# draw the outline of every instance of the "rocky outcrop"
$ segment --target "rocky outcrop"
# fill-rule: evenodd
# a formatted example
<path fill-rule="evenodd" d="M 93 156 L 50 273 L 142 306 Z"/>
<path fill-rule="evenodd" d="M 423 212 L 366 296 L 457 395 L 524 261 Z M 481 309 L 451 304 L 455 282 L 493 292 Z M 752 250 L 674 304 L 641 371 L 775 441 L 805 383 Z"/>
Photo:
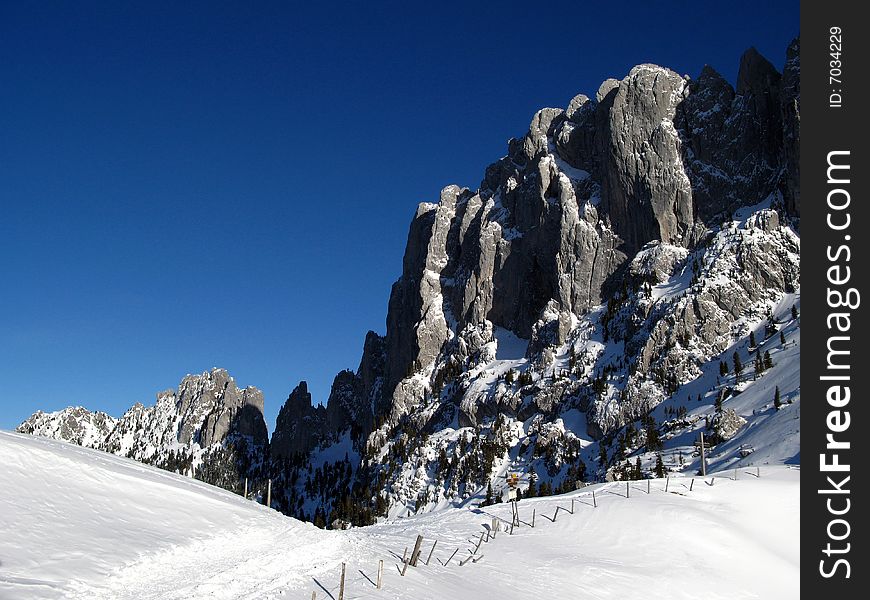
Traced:
<path fill-rule="evenodd" d="M 59 411 L 47 413 L 39 410 L 23 422 L 16 428 L 16 432 L 65 441 L 89 448 L 100 448 L 106 437 L 116 425 L 116 419 L 101 411 L 92 412 L 82 407 L 69 407 Z"/>
<path fill-rule="evenodd" d="M 734 437 L 737 433 L 748 421 L 740 416 L 731 408 L 725 408 L 722 412 L 715 414 L 710 423 L 712 434 L 710 438 L 710 443 L 715 444 L 727 441 Z"/>
<path fill-rule="evenodd" d="M 201 374 L 186 376 L 176 390 L 169 390 L 159 393 L 155 404 L 147 407 L 140 403 L 135 404 L 118 420 L 101 413 L 92 413 L 80 408 L 72 408 L 53 414 L 37 413 L 18 427 L 20 431 L 37 435 L 46 435 L 170 469 L 185 472 L 209 473 L 220 478 L 210 482 L 232 488 L 240 477 L 251 476 L 261 466 L 268 439 L 263 413 L 263 393 L 255 387 L 239 388 L 225 369 L 214 369 Z"/>
<path fill-rule="evenodd" d="M 366 337 L 361 361 L 357 372 L 346 370 L 339 373 L 335 378 L 326 404 L 314 405 L 305 381 L 300 382 L 279 411 L 270 446 L 272 456 L 278 459 L 307 454 L 318 447 L 336 442 L 348 432 L 354 445 L 359 448 L 365 446 L 365 439 L 374 427 L 374 416 L 384 379 L 385 359 L 383 338 L 370 330 Z"/>
<path fill-rule="evenodd" d="M 144 461 L 153 461 L 176 446 L 205 449 L 215 445 L 222 445 L 243 438 L 252 446 L 262 448 L 269 442 L 263 414 L 263 396 L 261 391 L 253 387 L 240 389 L 226 370 L 214 369 L 201 374 L 185 376 L 176 390 L 169 390 L 159 393 L 155 405 L 147 407 L 137 403 L 123 415 L 105 441 L 105 447 L 108 451 Z"/>
<path fill-rule="evenodd" d="M 308 390 L 306 381 L 302 381 L 293 390 L 279 412 L 271 440 L 270 450 L 273 457 L 280 458 L 309 452 L 321 442 L 325 433 L 326 413 L 326 407 L 322 405 L 316 407 L 312 405 L 312 397 Z"/>

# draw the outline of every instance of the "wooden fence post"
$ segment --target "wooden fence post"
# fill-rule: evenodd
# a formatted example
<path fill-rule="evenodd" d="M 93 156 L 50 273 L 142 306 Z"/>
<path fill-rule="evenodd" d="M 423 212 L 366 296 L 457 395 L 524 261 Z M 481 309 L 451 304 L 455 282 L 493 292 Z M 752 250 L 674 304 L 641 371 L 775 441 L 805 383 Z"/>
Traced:
<path fill-rule="evenodd" d="M 629 486 L 629 482 L 627 480 L 626 482 L 626 490 L 627 498 L 631 497 L 630 496 Z"/>
<path fill-rule="evenodd" d="M 689 491 L 692 491 L 693 486 L 694 482 L 694 478 L 692 478 L 690 484 Z"/>
<path fill-rule="evenodd" d="M 457 548 L 454 552 L 448 559 L 446 563 L 444 563 L 444 566 L 447 566 L 458 551 L 459 548 Z"/>
<path fill-rule="evenodd" d="M 247 499 L 248 484 L 248 480 L 246 476 L 244 486 L 244 490 L 243 497 Z"/>
<path fill-rule="evenodd" d="M 408 549 L 406 545 L 403 555 L 402 560 L 404 562 L 408 561 L 407 560 L 407 551 Z"/>
<path fill-rule="evenodd" d="M 700 432 L 700 440 L 701 462 L 701 473 L 702 477 L 706 477 L 706 470 L 705 449 L 704 436 L 703 432 Z"/>
<path fill-rule="evenodd" d="M 648 478 L 647 482 L 648 484 L 647 488 L 647 493 L 650 494 L 650 484 L 651 482 Z"/>
<path fill-rule="evenodd" d="M 431 549 L 426 561 L 426 566 L 428 566 L 435 548 L 437 546 L 438 540 L 436 539 Z"/>
<path fill-rule="evenodd" d="M 423 535 L 418 535 L 416 539 L 415 545 L 411 555 L 410 564 L 416 568 L 417 564 L 420 552 L 420 548 L 423 541 Z"/>
<path fill-rule="evenodd" d="M 734 471 L 734 480 L 736 481 L 738 478 L 737 468 L 735 468 Z"/>
<path fill-rule="evenodd" d="M 593 504 L 593 508 L 597 508 L 597 503 L 595 494 L 595 490 L 592 491 Z"/>
<path fill-rule="evenodd" d="M 316 591 L 312 591 L 312 593 L 311 600 L 316 600 Z"/>
<path fill-rule="evenodd" d="M 666 494 L 668 492 L 669 482 L 669 476 L 667 476 L 666 481 L 666 486 L 665 490 Z"/>
<path fill-rule="evenodd" d="M 377 575 L 377 589 L 381 589 L 382 585 L 383 562 L 383 561 L 384 560 L 380 560 Z"/>
<path fill-rule="evenodd" d="M 531 525 L 532 528 L 536 527 L 535 526 L 535 521 L 536 511 L 537 510 L 533 509 L 533 515 Z"/>
<path fill-rule="evenodd" d="M 757 478 L 760 478 L 760 467 L 757 466 Z"/>
<path fill-rule="evenodd" d="M 405 573 L 407 569 L 409 562 L 410 561 L 405 561 L 404 564 L 404 566 L 401 572 L 401 576 L 405 576 Z"/>
<path fill-rule="evenodd" d="M 557 521 L 556 520 L 557 514 L 558 516 L 558 511 L 559 507 L 557 505 L 554 513 L 553 522 Z"/>
<path fill-rule="evenodd" d="M 573 497 L 571 500 L 571 505 L 570 514 L 574 515 L 574 508 L 575 500 Z"/>
<path fill-rule="evenodd" d="M 266 505 L 267 507 L 271 507 L 271 479 L 268 480 L 267 495 L 267 501 Z"/>
<path fill-rule="evenodd" d="M 339 594 L 338 600 L 344 600 L 345 577 L 346 563 L 343 562 L 342 565 Z"/>
<path fill-rule="evenodd" d="M 478 542 L 473 553 L 474 555 L 478 550 L 483 541 L 484 535 L 484 534 L 482 531 Z"/>

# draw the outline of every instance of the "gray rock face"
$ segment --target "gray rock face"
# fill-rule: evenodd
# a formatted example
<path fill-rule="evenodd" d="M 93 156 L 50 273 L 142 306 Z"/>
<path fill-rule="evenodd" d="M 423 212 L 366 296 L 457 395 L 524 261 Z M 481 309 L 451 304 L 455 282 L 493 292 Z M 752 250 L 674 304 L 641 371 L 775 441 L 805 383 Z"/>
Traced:
<path fill-rule="evenodd" d="M 742 427 L 748 422 L 731 408 L 725 408 L 722 412 L 715 415 L 711 421 L 710 425 L 713 431 L 711 438 L 712 443 L 720 443 L 729 440 L 735 436 L 741 427 Z"/>
<path fill-rule="evenodd" d="M 278 458 L 307 453 L 321 442 L 324 435 L 326 420 L 326 407 L 320 405 L 315 408 L 312 404 L 312 397 L 308 390 L 306 381 L 302 381 L 291 393 L 287 400 L 280 410 L 276 422 L 276 427 L 272 435 L 270 448 L 272 456 Z"/>
<path fill-rule="evenodd" d="M 253 387 L 239 389 L 226 370 L 215 369 L 201 374 L 186 376 L 176 390 L 169 390 L 159 393 L 154 406 L 146 407 L 138 403 L 125 413 L 105 441 L 107 451 L 147 462 L 158 460 L 172 448 L 181 447 L 204 449 L 217 445 L 226 445 L 243 437 L 250 446 L 262 448 L 269 442 L 263 414 L 263 392 Z"/>
<path fill-rule="evenodd" d="M 240 390 L 226 370 L 216 369 L 206 374 L 188 376 L 183 379 L 174 397 L 180 419 L 180 427 L 177 439 L 182 444 L 197 443 L 204 448 L 222 442 L 231 432 L 237 435 L 249 436 L 255 445 L 263 445 L 267 443 L 267 433 L 263 417 L 264 400 L 262 392 L 256 388 L 250 387 Z"/>
<path fill-rule="evenodd" d="M 92 412 L 82 407 L 69 407 L 60 411 L 49 413 L 38 411 L 18 426 L 16 432 L 65 441 L 89 448 L 100 448 L 106 437 L 116 425 L 116 419 L 101 411 Z"/>
<path fill-rule="evenodd" d="M 786 210 L 790 214 L 800 218 L 800 170 L 799 166 L 800 152 L 800 45 L 800 41 L 798 37 L 789 45 L 781 85 L 781 101 L 783 128 L 783 142 L 784 184 L 782 188 Z"/>
<path fill-rule="evenodd" d="M 371 331 L 366 336 L 361 362 L 356 373 L 349 370 L 342 371 L 335 377 L 326 405 L 313 406 L 312 398 L 304 381 L 295 388 L 279 412 L 271 441 L 271 455 L 277 458 L 306 454 L 320 446 L 327 446 L 349 432 L 354 446 L 362 449 L 365 439 L 374 427 L 374 415 L 380 401 L 385 372 L 384 339 Z"/>
<path fill-rule="evenodd" d="M 71 408 L 54 414 L 37 413 L 18 428 L 23 432 L 54 437 L 179 472 L 197 472 L 197 476 L 213 484 L 233 489 L 240 478 L 253 476 L 261 466 L 268 439 L 263 413 L 263 393 L 254 387 L 240 389 L 224 369 L 214 369 L 204 373 L 185 377 L 176 390 L 169 390 L 159 393 L 155 405 L 147 407 L 138 402 L 117 420 L 102 413 L 92 413 L 81 408 Z"/>
<path fill-rule="evenodd" d="M 636 251 L 648 241 L 660 240 L 666 243 L 688 245 L 695 241 L 695 219 L 691 185 L 682 163 L 682 143 L 673 123 L 679 105 L 687 95 L 687 82 L 674 72 L 652 65 L 639 65 L 620 84 L 614 97 L 605 134 L 601 138 L 603 194 L 606 199 L 606 209 L 612 220 L 614 227 L 631 251 Z"/>
<path fill-rule="evenodd" d="M 681 258 L 738 207 L 763 201 L 789 172 L 790 151 L 783 149 L 784 106 L 796 108 L 795 74 L 799 72 L 796 50 L 790 49 L 790 101 L 783 105 L 781 76 L 752 48 L 742 56 L 737 90 L 708 66 L 695 81 L 653 64 L 636 66 L 625 79 L 604 81 L 594 100 L 578 94 L 565 111 L 548 108 L 535 113 L 526 136 L 509 142 L 507 156 L 489 166 L 477 193 L 451 185 L 443 190 L 438 204 L 421 204 L 411 225 L 401 277 L 393 287 L 387 320 L 385 376 L 377 407 L 394 422 L 423 403 L 429 386 L 407 376 L 420 373 L 441 382 L 448 364 L 476 365 L 495 328 L 503 328 L 532 341 L 526 355 L 541 359 L 544 348 L 565 342 L 572 315 L 581 316 L 615 290 L 629 259 L 650 242 L 684 250 Z M 781 268 L 757 273 L 759 287 L 789 288 L 794 275 L 792 266 L 778 265 L 791 270 L 784 276 Z M 727 318 L 702 314 L 703 326 L 685 326 L 686 331 L 703 329 L 708 338 L 719 336 Z M 656 278 L 665 278 L 675 266 L 671 252 L 647 257 L 652 263 L 661 262 Z M 658 334 L 654 332 L 644 354 L 643 368 L 652 368 Z M 746 306 L 726 306 L 735 301 L 720 297 L 725 315 L 739 314 Z M 680 322 L 690 321 L 697 310 L 677 308 Z M 713 299 L 699 298 L 701 307 Z M 475 420 L 463 407 L 464 418 Z"/>

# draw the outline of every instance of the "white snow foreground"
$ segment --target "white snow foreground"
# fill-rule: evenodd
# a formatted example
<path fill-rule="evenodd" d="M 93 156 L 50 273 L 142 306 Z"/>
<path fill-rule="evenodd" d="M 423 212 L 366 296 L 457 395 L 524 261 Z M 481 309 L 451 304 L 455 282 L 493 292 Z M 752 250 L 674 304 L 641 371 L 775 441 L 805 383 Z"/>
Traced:
<path fill-rule="evenodd" d="M 542 598 L 799 598 L 799 467 L 763 466 L 757 479 L 754 466 L 717 474 L 715 478 L 671 477 L 666 494 L 664 480 L 644 481 L 625 482 L 594 485 L 568 495 L 523 500 L 518 504 L 522 524 L 510 534 L 502 528 L 511 520 L 508 504 L 477 508 L 452 508 L 347 531 L 322 531 L 225 491 L 116 456 L 51 440 L 0 431 L 0 599 L 101 599 L 213 598 L 220 599 L 291 598 L 337 598 L 342 561 L 347 564 L 345 598 L 417 599 Z M 410 555 L 417 534 L 424 535 L 420 564 L 400 576 L 399 567 L 406 546 Z M 495 516 L 501 519 L 502 530 L 472 553 Z M 379 559 L 384 561 L 383 588 L 375 588 Z M 435 539 L 438 543 L 428 565 L 424 564 Z"/>

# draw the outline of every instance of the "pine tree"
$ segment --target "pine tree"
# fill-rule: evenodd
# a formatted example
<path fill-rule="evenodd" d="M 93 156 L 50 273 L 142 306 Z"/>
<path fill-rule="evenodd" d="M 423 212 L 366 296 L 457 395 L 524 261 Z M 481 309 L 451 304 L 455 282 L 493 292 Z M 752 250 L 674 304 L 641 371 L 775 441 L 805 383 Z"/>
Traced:
<path fill-rule="evenodd" d="M 607 465 L 607 451 L 602 441 L 599 445 L 599 464 L 603 467 Z"/>
<path fill-rule="evenodd" d="M 662 446 L 662 444 L 657 425 L 653 416 L 649 415 L 647 419 L 646 427 L 647 449 L 648 451 L 653 452 L 660 450 Z"/>
<path fill-rule="evenodd" d="M 793 304 L 791 308 L 791 315 L 793 320 L 799 319 L 798 318 L 799 314 L 795 304 Z"/>
<path fill-rule="evenodd" d="M 774 365 L 769 351 L 766 351 L 764 355 L 763 361 L 763 365 L 765 370 L 773 367 Z"/>
<path fill-rule="evenodd" d="M 768 315 L 768 320 L 766 324 L 765 331 L 765 337 L 768 338 L 772 336 L 777 332 L 777 327 L 772 315 Z"/>
<path fill-rule="evenodd" d="M 737 351 L 735 351 L 733 355 L 733 369 L 735 376 L 736 382 L 739 382 L 739 376 L 743 369 L 743 366 Z"/>
<path fill-rule="evenodd" d="M 656 477 L 661 478 L 665 478 L 665 470 L 663 461 L 661 453 L 657 453 L 656 460 L 655 471 Z"/>
<path fill-rule="evenodd" d="M 634 474 L 633 479 L 638 480 L 643 479 L 643 474 L 642 469 L 641 460 L 640 456 L 637 456 L 634 470 Z"/>
<path fill-rule="evenodd" d="M 721 413 L 723 409 L 724 394 L 724 390 L 720 390 L 717 394 L 716 399 L 714 403 L 715 413 Z"/>
<path fill-rule="evenodd" d="M 782 405 L 779 387 L 777 385 L 775 389 L 774 402 L 774 408 L 778 410 Z"/>
<path fill-rule="evenodd" d="M 751 331 L 749 337 L 749 344 L 750 348 L 754 348 L 757 347 L 756 339 L 755 336 L 754 331 Z"/>
<path fill-rule="evenodd" d="M 493 492 L 491 482 L 488 482 L 487 487 L 486 496 L 483 504 L 486 506 L 493 504 Z"/>
<path fill-rule="evenodd" d="M 760 355 L 756 352 L 754 360 L 754 374 L 753 378 L 757 380 L 757 377 L 761 375 L 764 370 L 764 364 L 762 359 Z"/>
<path fill-rule="evenodd" d="M 720 376 L 725 377 L 728 373 L 728 369 L 727 365 L 724 361 L 720 361 L 719 366 Z"/>

